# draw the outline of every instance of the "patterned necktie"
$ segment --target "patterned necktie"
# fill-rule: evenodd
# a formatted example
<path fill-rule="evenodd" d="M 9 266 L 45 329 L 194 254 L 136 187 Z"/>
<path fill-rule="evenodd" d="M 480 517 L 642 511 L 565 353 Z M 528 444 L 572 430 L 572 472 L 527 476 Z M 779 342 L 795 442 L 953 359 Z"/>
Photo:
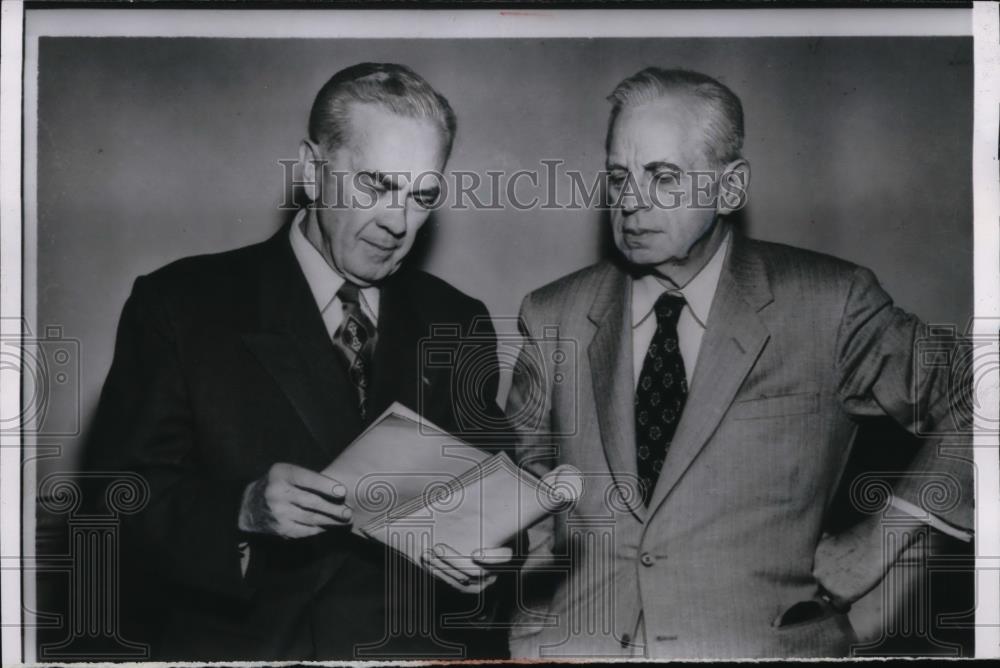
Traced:
<path fill-rule="evenodd" d="M 654 306 L 657 322 L 657 328 L 644 360 L 635 396 L 636 436 L 638 470 L 644 503 L 648 505 L 685 405 L 687 394 L 687 385 L 684 364 L 678 345 L 677 322 L 685 303 L 685 298 L 664 293 L 658 299 Z"/>
<path fill-rule="evenodd" d="M 343 319 L 333 336 L 333 343 L 343 356 L 348 366 L 350 378 L 358 394 L 358 405 L 361 419 L 366 420 L 366 407 L 376 332 L 374 325 L 361 309 L 359 287 L 346 281 L 336 294 L 343 306 Z"/>

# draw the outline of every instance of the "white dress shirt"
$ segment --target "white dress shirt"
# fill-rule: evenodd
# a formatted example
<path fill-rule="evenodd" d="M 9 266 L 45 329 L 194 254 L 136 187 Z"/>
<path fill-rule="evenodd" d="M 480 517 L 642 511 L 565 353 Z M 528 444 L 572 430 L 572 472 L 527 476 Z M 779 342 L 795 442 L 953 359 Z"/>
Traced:
<path fill-rule="evenodd" d="M 690 388 L 707 322 L 729 246 L 732 233 L 728 231 L 722 242 L 708 262 L 685 286 L 678 288 L 667 279 L 648 274 L 632 282 L 631 309 L 634 384 L 638 384 L 644 360 L 657 327 L 657 320 L 653 310 L 656 300 L 665 292 L 683 296 L 686 302 L 677 323 L 679 349 L 684 363 L 687 381 Z"/>
<path fill-rule="evenodd" d="M 290 241 L 293 252 L 301 268 L 324 321 L 328 334 L 331 338 L 343 320 L 343 304 L 336 294 L 345 281 L 324 258 L 320 252 L 305 235 L 303 228 L 305 223 L 306 209 L 300 209 L 290 227 Z M 360 290 L 361 309 L 374 325 L 378 323 L 379 291 L 377 287 L 367 287 Z"/>

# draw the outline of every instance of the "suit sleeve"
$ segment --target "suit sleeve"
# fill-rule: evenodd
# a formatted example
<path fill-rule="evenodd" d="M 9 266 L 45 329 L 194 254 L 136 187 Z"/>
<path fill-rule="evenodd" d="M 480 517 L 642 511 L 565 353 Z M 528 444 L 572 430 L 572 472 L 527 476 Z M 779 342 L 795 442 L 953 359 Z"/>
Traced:
<path fill-rule="evenodd" d="M 506 415 L 511 425 L 515 447 L 515 459 L 518 464 L 540 478 L 556 466 L 556 449 L 552 441 L 551 404 L 550 381 L 546 375 L 544 361 L 533 334 L 535 323 L 535 311 L 530 294 L 522 302 L 518 322 L 522 343 L 513 373 L 512 384 L 506 403 Z M 549 561 L 553 551 L 556 529 L 556 516 L 550 515 L 527 531 L 527 560 L 524 570 L 531 570 L 533 566 L 540 566 Z"/>
<path fill-rule="evenodd" d="M 134 515 L 123 517 L 123 559 L 141 560 L 142 569 L 158 575 L 171 584 L 236 598 L 248 597 L 252 592 L 250 581 L 242 576 L 238 544 L 245 539 L 236 527 L 244 487 L 250 481 L 228 481 L 207 477 L 199 465 L 197 430 L 179 362 L 175 337 L 166 311 L 144 277 L 139 279 L 124 307 L 117 334 L 114 357 L 101 397 L 88 441 L 86 463 L 88 470 L 105 472 L 126 471 L 139 474 L 148 487 L 149 502 Z"/>
<path fill-rule="evenodd" d="M 838 334 L 837 353 L 840 398 L 846 411 L 853 415 L 888 415 L 913 434 L 922 437 L 920 450 L 906 472 L 897 481 L 893 494 L 909 504 L 956 527 L 971 529 L 973 524 L 973 484 L 972 471 L 970 391 L 968 365 L 968 344 L 953 334 L 934 330 L 912 315 L 896 307 L 869 270 L 858 267 L 854 274 Z"/>
<path fill-rule="evenodd" d="M 469 341 L 475 344 L 461 346 L 458 360 L 459 372 L 451 395 L 453 420 L 465 439 L 471 443 L 487 449 L 495 449 L 499 441 L 502 445 L 509 430 L 503 411 L 498 402 L 499 386 L 499 364 L 497 352 L 497 336 L 488 310 L 485 305 L 476 301 L 466 331 Z"/>
<path fill-rule="evenodd" d="M 891 504 L 923 522 L 955 535 L 973 526 L 973 479 L 971 445 L 971 420 L 961 386 L 953 382 L 962 375 L 961 366 L 967 358 L 964 343 L 952 334 L 936 332 L 913 316 L 895 307 L 870 271 L 857 267 L 851 281 L 837 335 L 836 363 L 840 401 L 846 413 L 857 416 L 887 415 L 919 438 L 920 448 L 911 462 L 893 475 Z M 816 548 L 813 575 L 835 601 L 848 605 L 870 592 L 915 540 L 915 532 L 905 531 L 893 541 L 886 542 L 882 514 L 874 514 L 842 533 L 824 536 Z"/>

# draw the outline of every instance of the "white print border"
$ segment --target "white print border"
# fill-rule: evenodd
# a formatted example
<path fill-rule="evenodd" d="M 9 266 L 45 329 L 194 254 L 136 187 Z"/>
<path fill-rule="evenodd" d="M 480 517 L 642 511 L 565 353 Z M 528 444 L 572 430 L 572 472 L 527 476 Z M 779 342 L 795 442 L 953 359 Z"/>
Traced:
<path fill-rule="evenodd" d="M 1000 55 L 997 7 L 989 2 L 975 2 L 973 9 L 876 9 L 548 10 L 542 7 L 513 10 L 255 10 L 235 16 L 233 10 L 25 9 L 20 1 L 2 2 L 2 97 L 0 101 L 0 213 L 0 315 L 6 323 L 26 318 L 30 331 L 35 331 L 35 285 L 37 153 L 36 128 L 22 121 L 37 118 L 38 39 L 42 36 L 106 36 L 315 38 L 410 38 L 711 37 L 975 35 L 974 203 L 975 217 L 975 333 L 997 336 L 1000 319 L 1000 244 L 997 145 Z M 996 531 L 1000 496 L 1000 469 L 996 435 L 977 432 L 975 455 L 977 470 L 977 657 L 1000 656 L 1000 572 L 996 568 L 1000 537 Z M 1 434 L 0 465 L 0 549 L 4 564 L 22 563 L 22 545 L 33 546 L 34 477 L 28 468 L 22 481 L 22 449 L 27 445 L 14 434 Z M 33 630 L 21 628 L 22 610 L 34 608 L 33 582 L 16 569 L 0 569 L 3 664 L 35 661 Z M 18 414 L 20 405 L 20 379 L 7 373 L 0 395 L 5 414 Z M 976 387 L 985 387 L 990 406 L 998 406 L 997 378 L 976 378 Z M 27 493 L 22 506 L 21 483 Z"/>

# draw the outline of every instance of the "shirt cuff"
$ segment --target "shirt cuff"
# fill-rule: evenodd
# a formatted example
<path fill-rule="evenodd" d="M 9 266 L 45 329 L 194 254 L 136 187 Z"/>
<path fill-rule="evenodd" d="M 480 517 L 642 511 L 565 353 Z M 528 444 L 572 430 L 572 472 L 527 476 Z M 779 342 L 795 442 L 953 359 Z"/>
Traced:
<path fill-rule="evenodd" d="M 973 538 L 973 532 L 955 527 L 934 515 L 924 510 L 918 506 L 898 497 L 892 496 L 890 499 L 890 505 L 897 510 L 913 517 L 929 525 L 940 532 L 964 542 L 971 542 Z"/>

